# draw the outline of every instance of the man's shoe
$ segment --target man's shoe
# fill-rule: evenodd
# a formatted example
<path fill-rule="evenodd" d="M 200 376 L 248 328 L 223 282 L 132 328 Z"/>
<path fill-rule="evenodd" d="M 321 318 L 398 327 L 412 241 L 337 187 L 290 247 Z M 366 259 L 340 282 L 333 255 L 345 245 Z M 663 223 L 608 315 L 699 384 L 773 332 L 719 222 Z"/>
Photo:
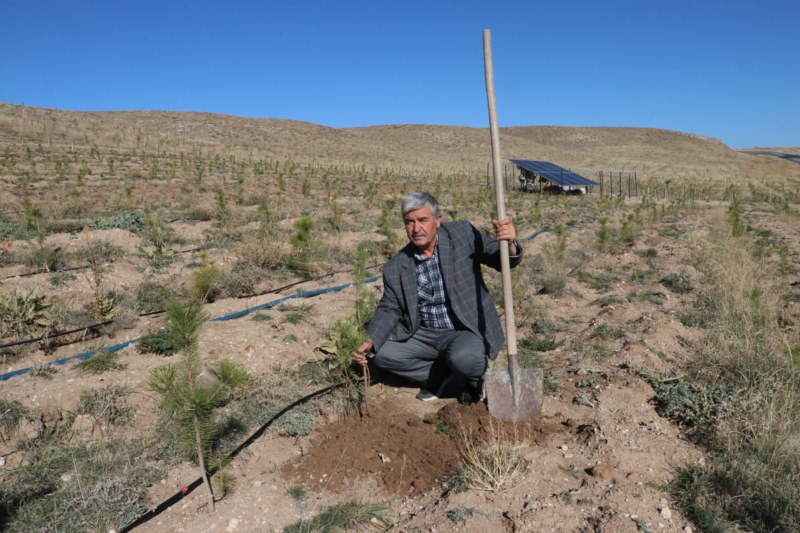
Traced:
<path fill-rule="evenodd" d="M 483 402 L 485 399 L 485 394 L 482 381 L 479 386 L 475 387 L 467 386 L 465 390 L 458 395 L 458 399 L 459 403 L 466 405 L 474 403 Z"/>
<path fill-rule="evenodd" d="M 422 401 L 430 401 L 439 399 L 437 395 L 422 387 L 416 396 L 416 399 Z"/>

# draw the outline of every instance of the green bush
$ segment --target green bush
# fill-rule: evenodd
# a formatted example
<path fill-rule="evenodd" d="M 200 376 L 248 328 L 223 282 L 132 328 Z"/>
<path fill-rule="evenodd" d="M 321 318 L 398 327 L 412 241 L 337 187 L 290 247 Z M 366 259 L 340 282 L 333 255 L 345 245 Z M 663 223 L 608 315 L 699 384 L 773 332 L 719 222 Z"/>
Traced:
<path fill-rule="evenodd" d="M 36 230 L 27 225 L 14 221 L 4 220 L 0 220 L 0 241 L 29 240 L 36 236 Z"/>
<path fill-rule="evenodd" d="M 111 216 L 103 218 L 97 218 L 92 221 L 90 225 L 91 229 L 99 230 L 106 229 L 120 229 L 129 231 L 133 233 L 140 233 L 145 226 L 145 221 L 146 217 L 143 211 L 129 211 L 115 214 Z"/>
<path fill-rule="evenodd" d="M 121 370 L 125 369 L 127 365 L 118 362 L 119 353 L 113 352 L 103 349 L 99 349 L 95 354 L 77 364 L 75 368 L 85 373 L 98 374 L 113 370 Z"/>
<path fill-rule="evenodd" d="M 139 285 L 136 295 L 136 310 L 141 313 L 151 313 L 165 310 L 167 303 L 176 298 L 177 293 L 168 286 L 151 280 L 145 280 Z"/>
<path fill-rule="evenodd" d="M 51 305 L 46 300 L 45 296 L 39 295 L 38 287 L 26 292 L 16 287 L 12 292 L 0 296 L 0 335 L 4 336 L 10 334 L 16 338 L 21 339 L 33 333 L 51 326 L 53 321 L 50 309 Z"/>
<path fill-rule="evenodd" d="M 136 348 L 139 353 L 145 354 L 149 353 L 166 356 L 175 354 L 179 348 L 174 344 L 174 340 L 167 330 L 160 330 L 160 331 L 142 336 L 136 343 Z"/>

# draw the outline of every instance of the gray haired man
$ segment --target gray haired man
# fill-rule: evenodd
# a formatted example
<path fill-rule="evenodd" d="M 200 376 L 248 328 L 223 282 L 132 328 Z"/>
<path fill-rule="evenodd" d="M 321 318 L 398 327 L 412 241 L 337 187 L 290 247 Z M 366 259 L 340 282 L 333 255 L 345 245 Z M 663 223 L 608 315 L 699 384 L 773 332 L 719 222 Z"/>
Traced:
<path fill-rule="evenodd" d="M 510 264 L 514 268 L 522 259 L 523 251 L 516 239 L 515 228 L 510 220 L 494 221 L 495 237 L 488 236 L 466 221 L 442 223 L 439 204 L 433 196 L 424 192 L 413 192 L 404 197 L 400 207 L 409 243 L 392 257 L 384 267 L 383 274 L 384 291 L 373 318 L 367 326 L 367 338 L 352 355 L 353 362 L 367 366 L 370 357 L 375 367 L 420 384 L 419 399 L 428 400 L 449 392 L 458 394 L 462 401 L 477 401 L 481 396 L 483 376 L 487 367 L 487 358 L 495 359 L 505 340 L 495 305 L 482 279 L 481 264 L 500 271 L 500 240 L 509 241 Z M 460 390 L 452 391 L 455 382 Z"/>

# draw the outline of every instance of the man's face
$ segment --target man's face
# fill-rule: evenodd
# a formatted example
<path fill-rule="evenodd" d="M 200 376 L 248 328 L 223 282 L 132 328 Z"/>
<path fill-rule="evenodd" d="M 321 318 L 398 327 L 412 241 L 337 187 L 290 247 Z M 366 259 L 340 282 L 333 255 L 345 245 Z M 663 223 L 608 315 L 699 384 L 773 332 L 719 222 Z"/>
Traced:
<path fill-rule="evenodd" d="M 419 252 L 433 251 L 436 241 L 436 237 L 440 224 L 441 216 L 434 216 L 432 210 L 431 206 L 426 204 L 423 208 L 407 213 L 403 218 L 406 232 L 409 239 L 417 248 Z"/>

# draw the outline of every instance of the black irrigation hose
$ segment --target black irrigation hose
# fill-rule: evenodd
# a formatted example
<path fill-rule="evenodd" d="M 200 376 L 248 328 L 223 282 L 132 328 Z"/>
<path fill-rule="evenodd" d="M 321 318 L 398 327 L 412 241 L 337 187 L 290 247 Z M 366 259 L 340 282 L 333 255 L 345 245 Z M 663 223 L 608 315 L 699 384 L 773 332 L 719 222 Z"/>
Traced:
<path fill-rule="evenodd" d="M 346 384 L 348 382 L 342 381 L 311 393 L 297 400 L 283 408 L 269 419 L 245 440 L 227 455 L 227 460 L 231 460 L 248 447 L 257 439 L 279 418 L 296 407 Z M 189 484 L 184 486 L 176 493 L 160 503 L 155 507 L 147 511 L 119 530 L 119 533 L 126 533 L 154 518 L 189 494 L 203 483 L 203 477 L 198 477 Z M 219 468 L 213 468 L 207 471 L 209 476 L 214 474 Z"/>
<path fill-rule="evenodd" d="M 37 342 L 49 339 L 67 335 L 81 331 L 92 329 L 112 323 L 113 319 L 101 322 L 83 326 L 72 330 L 48 333 L 39 337 L 27 339 L 0 344 L 0 349 Z M 241 298 L 251 298 L 280 292 L 304 283 L 320 280 L 339 273 L 347 272 L 350 270 L 341 270 L 327 273 L 311 279 L 301 280 L 273 289 L 268 290 L 258 294 L 250 295 Z M 165 312 L 165 310 L 160 310 L 139 314 L 138 317 L 146 317 L 160 314 Z M 367 268 L 374 268 L 378 264 L 373 264 Z"/>
<path fill-rule="evenodd" d="M 86 326 L 82 326 L 71 330 L 49 333 L 36 338 L 27 339 L 0 344 L 0 349 L 41 341 L 83 331 L 87 332 L 91 329 L 112 323 L 114 320 L 107 320 L 105 321 Z"/>
<path fill-rule="evenodd" d="M 45 270 L 36 270 L 31 272 L 27 272 L 20 274 L 11 275 L 0 278 L 0 280 L 7 280 L 16 278 L 29 277 L 34 276 L 40 274 L 62 272 L 67 272 L 81 270 L 88 268 L 88 264 L 84 266 L 72 267 L 68 268 L 58 269 L 52 272 Z"/>

